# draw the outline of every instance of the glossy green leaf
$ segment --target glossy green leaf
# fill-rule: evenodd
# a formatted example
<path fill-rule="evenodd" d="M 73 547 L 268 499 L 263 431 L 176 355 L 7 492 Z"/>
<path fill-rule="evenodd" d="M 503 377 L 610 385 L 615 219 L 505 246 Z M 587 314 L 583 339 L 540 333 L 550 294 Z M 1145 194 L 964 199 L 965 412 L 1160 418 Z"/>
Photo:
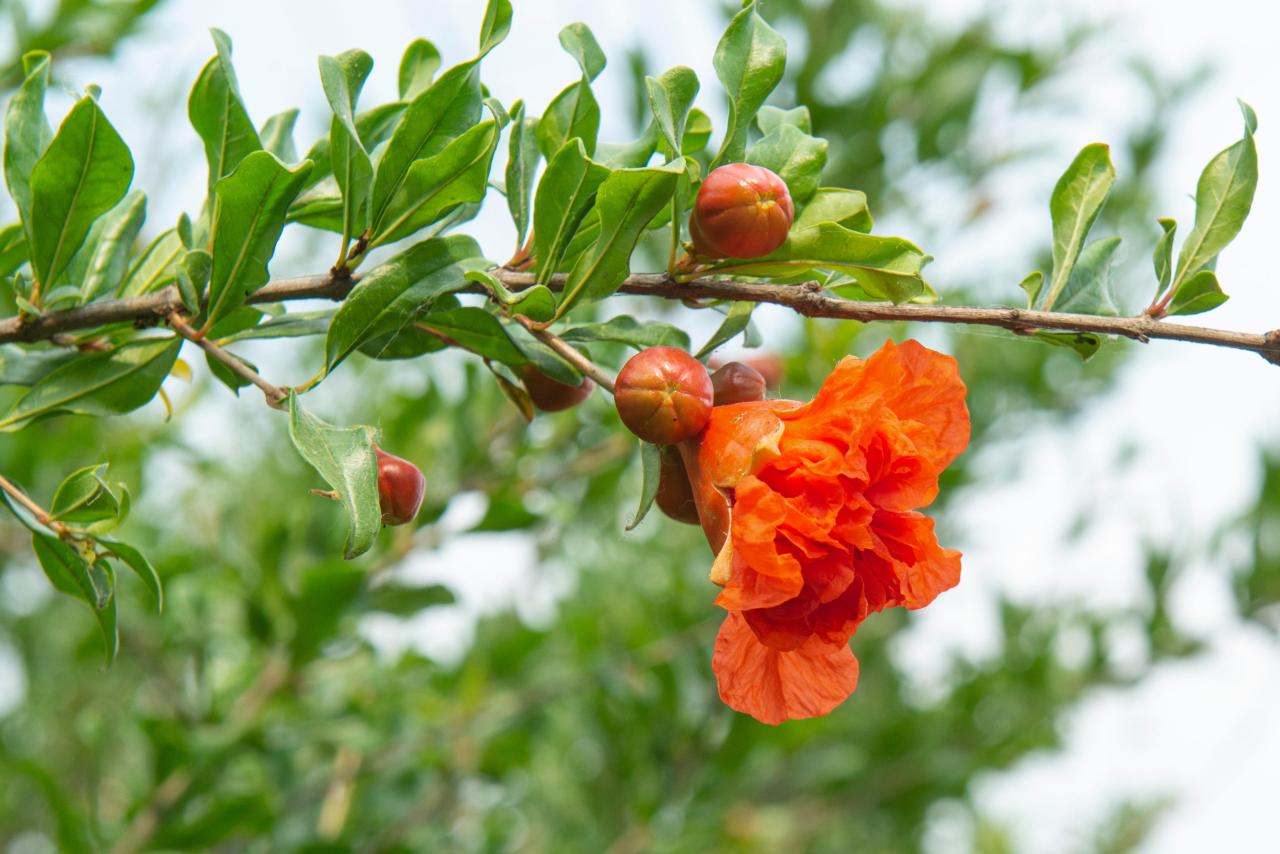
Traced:
<path fill-rule="evenodd" d="M 113 208 L 94 223 L 85 241 L 70 263 L 66 276 L 70 283 L 78 287 L 80 303 L 87 303 L 118 288 L 124 278 L 132 248 L 146 216 L 146 196 L 139 190 L 133 190 Z"/>
<path fill-rule="evenodd" d="M 558 269 L 566 247 L 593 204 L 600 186 L 611 173 L 609 169 L 591 160 L 582 141 L 575 139 L 569 141 L 552 156 L 538 184 L 533 215 L 535 250 L 539 281 L 545 284 Z"/>
<path fill-rule="evenodd" d="M 1089 232 L 1105 201 L 1115 180 L 1116 172 L 1111 162 L 1107 145 L 1096 143 L 1084 147 L 1058 181 L 1051 197 L 1050 208 L 1053 227 L 1053 268 L 1042 306 L 1043 310 L 1052 310 L 1066 285 Z"/>
<path fill-rule="evenodd" d="M 284 226 L 288 208 L 303 186 L 311 162 L 305 161 L 290 169 L 268 152 L 260 151 L 246 156 L 234 173 L 219 181 L 214 189 L 214 209 L 211 241 L 213 261 L 209 286 L 205 325 L 209 326 L 242 304 L 246 295 L 258 289 L 269 280 L 268 266 Z"/>
<path fill-rule="evenodd" d="M 589 250 L 578 259 L 568 276 L 557 313 L 560 317 L 579 301 L 599 299 L 613 293 L 630 272 L 630 256 L 641 234 L 649 222 L 672 198 L 679 176 L 684 173 L 683 163 L 659 168 L 623 169 L 612 172 L 598 188 L 596 204 L 601 224 L 600 234 Z"/>
<path fill-rule="evenodd" d="M 787 110 L 768 105 L 761 107 L 756 117 L 757 124 L 762 134 L 766 136 L 784 126 L 794 127 L 806 134 L 813 134 L 812 122 L 809 108 L 803 105 Z"/>
<path fill-rule="evenodd" d="M 483 286 L 512 315 L 522 315 L 536 322 L 543 322 L 551 319 L 554 314 L 556 300 L 551 291 L 543 285 L 537 285 L 518 291 L 511 291 L 497 278 L 486 270 L 476 270 L 467 273 L 466 278 Z"/>
<path fill-rule="evenodd" d="M 204 250 L 189 250 L 181 258 L 175 270 L 175 276 L 180 294 L 187 309 L 192 314 L 198 313 L 210 281 L 212 270 L 212 256 Z"/>
<path fill-rule="evenodd" d="M 711 337 L 699 350 L 694 356 L 703 361 L 712 354 L 715 350 L 746 330 L 750 322 L 756 303 L 741 301 L 732 304 L 727 313 L 725 319 Z"/>
<path fill-rule="evenodd" d="M 369 273 L 355 286 L 334 315 L 326 339 L 326 369 L 331 370 L 363 342 L 376 336 L 391 333 L 411 322 L 439 296 L 466 287 L 465 272 L 486 266 L 479 247 L 472 238 L 456 235 L 422 242 L 395 256 Z"/>
<path fill-rule="evenodd" d="M 149 590 L 155 602 L 157 613 L 162 612 L 164 603 L 162 582 L 156 570 L 142 553 L 132 546 L 116 540 L 99 537 L 97 543 L 125 563 L 137 576 Z"/>
<path fill-rule="evenodd" d="M 349 522 L 344 557 L 349 560 L 367 551 L 372 545 L 382 525 L 378 491 L 378 468 L 374 450 L 375 430 L 370 426 L 337 427 L 318 418 L 299 405 L 296 394 L 291 391 L 289 397 L 289 432 L 291 440 L 303 458 L 315 469 L 338 496 L 347 513 Z"/>
<path fill-rule="evenodd" d="M 538 146 L 542 154 L 549 159 L 575 138 L 581 140 L 588 156 L 594 155 L 597 143 L 601 117 L 599 105 L 586 78 L 571 84 L 557 94 L 540 117 L 536 130 Z"/>
<path fill-rule="evenodd" d="M 527 117 L 524 101 L 517 101 L 511 112 L 511 127 L 505 179 L 506 201 L 517 231 L 516 249 L 524 245 L 532 217 L 532 206 L 536 172 L 541 156 L 536 140 L 537 117 Z"/>
<path fill-rule="evenodd" d="M 294 131 L 299 112 L 296 108 L 283 111 L 268 118 L 259 129 L 259 137 L 264 150 L 268 151 L 285 163 L 293 163 L 298 161 L 297 151 L 294 139 Z"/>
<path fill-rule="evenodd" d="M 392 135 L 408 105 L 400 100 L 372 108 L 356 115 L 355 122 L 361 141 L 366 151 L 373 152 Z M 314 165 L 306 186 L 313 187 L 327 180 L 333 183 L 333 195 L 339 195 L 332 177 L 332 160 L 329 136 L 325 135 L 318 139 L 308 151 L 304 159 L 311 160 Z"/>
<path fill-rule="evenodd" d="M 832 222 L 851 230 L 868 233 L 872 230 L 873 220 L 868 208 L 865 194 L 861 191 L 839 188 L 819 188 L 800 209 L 793 224 L 793 229 L 798 230 L 814 226 L 821 222 Z"/>
<path fill-rule="evenodd" d="M 483 357 L 511 365 L 525 364 L 527 359 L 513 343 L 500 322 L 489 312 L 475 306 L 464 306 L 439 312 L 433 312 L 422 317 L 419 322 L 424 326 L 446 337 L 463 348 Z"/>
<path fill-rule="evenodd" d="M 1178 286 L 1168 307 L 1168 314 L 1173 315 L 1189 315 L 1201 313 L 1210 310 L 1227 301 L 1228 297 L 1222 290 L 1215 273 L 1207 269 L 1203 269 Z"/>
<path fill-rule="evenodd" d="M 705 149 L 710 139 L 712 128 L 710 116 L 695 106 L 690 112 L 686 124 L 686 129 L 682 141 L 682 152 L 686 155 L 695 154 Z"/>
<path fill-rule="evenodd" d="M 53 134 L 44 111 L 44 101 L 50 75 L 50 55 L 43 51 L 34 51 L 23 56 L 24 82 L 10 98 L 5 115 L 5 134 L 3 159 L 6 184 L 30 239 L 31 227 L 31 195 L 30 182 L 33 170 L 51 141 Z"/>
<path fill-rule="evenodd" d="M 784 180 L 795 203 L 801 205 L 808 201 L 818 189 L 827 159 L 828 145 L 826 140 L 814 137 L 791 125 L 781 125 L 770 133 L 749 147 L 745 158 L 747 162 L 770 169 Z"/>
<path fill-rule="evenodd" d="M 1161 218 L 1157 220 L 1162 229 L 1162 233 L 1156 244 L 1153 254 L 1153 263 L 1157 280 L 1157 286 L 1156 297 L 1161 296 L 1171 283 L 1172 279 L 1173 266 L 1172 253 L 1177 224 L 1173 218 Z"/>
<path fill-rule="evenodd" d="M 124 413 L 142 406 L 152 398 L 171 369 L 181 346 L 181 338 L 148 338 L 123 345 L 111 351 L 85 353 L 50 372 L 17 401 L 0 421 L 0 431 L 17 430 L 36 417 L 63 412 L 100 416 Z"/>
<path fill-rule="evenodd" d="M 77 101 L 32 171 L 30 181 L 32 222 L 30 231 L 31 263 L 37 281 L 51 288 L 86 238 L 95 220 L 115 206 L 125 195 L 132 180 L 134 164 L 128 148 L 92 98 L 86 97 Z"/>
<path fill-rule="evenodd" d="M 661 461 L 661 450 L 660 446 L 645 442 L 640 442 L 640 455 L 642 474 L 642 485 L 638 506 L 631 520 L 626 526 L 626 530 L 630 531 L 636 528 L 649 512 L 656 498 L 660 479 Z"/>
<path fill-rule="evenodd" d="M 1122 242 L 1120 237 L 1112 237 L 1094 240 L 1082 250 L 1066 285 L 1062 290 L 1055 307 L 1057 311 L 1109 316 L 1116 316 L 1120 314 L 1113 291 L 1112 270 L 1116 252 Z"/>
<path fill-rule="evenodd" d="M 565 341 L 588 343 L 602 341 L 621 343 L 639 350 L 656 346 L 667 346 L 689 351 L 690 341 L 688 334 L 676 326 L 656 321 L 640 321 L 628 315 L 620 315 L 605 322 L 583 324 L 565 329 L 560 334 Z"/>
<path fill-rule="evenodd" d="M 208 166 L 208 194 L 212 198 L 217 182 L 234 171 L 242 159 L 263 147 L 260 138 L 243 102 L 231 59 L 231 43 L 226 34 L 214 28 L 211 32 L 218 53 L 204 67 L 192 88 L 188 100 L 188 118 L 204 144 Z"/>
<path fill-rule="evenodd" d="M 496 121 L 491 120 L 479 124 L 453 140 L 438 154 L 415 162 L 410 168 L 400 189 L 384 210 L 384 216 L 374 232 L 376 245 L 403 239 L 438 221 L 457 206 L 479 202 L 485 197 L 493 158 L 497 148 L 501 128 Z"/>
<path fill-rule="evenodd" d="M 13 344 L 0 345 L 0 385 L 12 385 L 29 386 L 33 385 L 57 367 L 77 358 L 77 353 L 61 347 L 47 350 L 32 350 Z"/>
<path fill-rule="evenodd" d="M 431 84 L 442 63 L 441 55 L 435 45 L 426 39 L 418 38 L 409 44 L 402 57 L 398 72 L 398 89 L 400 100 L 412 100 L 427 89 Z"/>
<path fill-rule="evenodd" d="M 510 30 L 513 12 L 509 0 L 488 0 L 482 21 L 479 38 L 479 47 L 480 55 L 484 56 L 505 40 Z"/>
<path fill-rule="evenodd" d="M 81 524 L 116 518 L 120 511 L 120 503 L 104 478 L 108 465 L 104 463 L 80 469 L 65 478 L 59 486 L 49 507 L 50 517 L 58 521 Z"/>
<path fill-rule="evenodd" d="M 363 50 L 351 50 L 332 57 L 323 55 L 319 59 L 319 68 L 324 91 L 333 114 L 330 130 L 330 154 L 333 173 L 343 198 L 344 247 L 346 240 L 363 232 L 368 225 L 369 203 L 373 173 L 372 161 L 361 140 L 355 122 L 355 108 L 360 93 L 373 65 L 373 59 Z"/>
<path fill-rule="evenodd" d="M 782 78 L 786 60 L 786 45 L 784 39 L 756 12 L 756 2 L 751 2 L 735 15 L 717 46 L 713 60 L 716 73 L 730 99 L 729 117 L 721 148 L 711 164 L 711 169 L 727 162 L 740 161 L 745 154 L 748 132 L 758 110 Z"/>
<path fill-rule="evenodd" d="M 1257 124 L 1250 108 L 1241 104 L 1246 113 L 1246 129 L 1242 139 L 1217 154 L 1204 169 L 1197 184 L 1195 221 L 1182 246 L 1173 285 L 1175 291 L 1209 263 L 1237 236 L 1251 209 L 1258 178 L 1257 151 L 1251 127 Z"/>
<path fill-rule="evenodd" d="M 39 563 L 52 585 L 59 591 L 85 602 L 93 611 L 103 635 L 107 666 L 114 662 L 118 650 L 118 633 L 114 592 L 114 573 L 105 561 L 91 566 L 61 540 L 39 533 L 33 533 L 32 546 Z"/>
<path fill-rule="evenodd" d="M 175 272 L 175 266 L 186 250 L 175 228 L 160 233 L 135 261 L 123 279 L 117 291 L 117 296 L 122 298 L 136 296 L 154 291 L 173 279 Z"/>

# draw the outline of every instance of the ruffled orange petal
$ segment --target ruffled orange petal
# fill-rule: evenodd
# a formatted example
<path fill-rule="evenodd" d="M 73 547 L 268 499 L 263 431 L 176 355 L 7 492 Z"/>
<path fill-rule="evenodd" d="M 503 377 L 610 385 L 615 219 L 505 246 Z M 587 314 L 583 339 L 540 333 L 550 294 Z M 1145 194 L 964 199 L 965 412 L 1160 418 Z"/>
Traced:
<path fill-rule="evenodd" d="M 722 701 L 737 711 L 750 715 L 763 723 L 776 725 L 788 720 L 816 717 L 827 714 L 852 694 L 857 685 L 858 671 L 857 660 L 847 645 L 832 645 L 813 638 L 794 650 L 784 652 L 767 647 L 759 641 L 740 613 L 731 611 L 720 629 L 715 643 L 713 665 Z"/>
<path fill-rule="evenodd" d="M 959 582 L 961 569 L 961 555 L 959 551 L 941 548 L 936 539 L 933 520 L 921 514 L 913 512 L 903 513 L 880 511 L 874 517 L 872 528 L 887 552 L 898 580 L 903 605 L 910 609 L 922 608 L 931 602 L 941 593 L 953 587 Z"/>

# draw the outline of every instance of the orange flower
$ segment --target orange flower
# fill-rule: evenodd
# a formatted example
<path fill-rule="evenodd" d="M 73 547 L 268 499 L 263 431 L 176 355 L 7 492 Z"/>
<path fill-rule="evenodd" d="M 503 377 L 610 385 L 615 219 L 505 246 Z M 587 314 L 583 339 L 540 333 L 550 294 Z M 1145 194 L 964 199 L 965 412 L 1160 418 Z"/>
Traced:
<path fill-rule="evenodd" d="M 964 389 L 954 360 L 910 340 L 899 346 L 890 341 L 866 361 L 850 357 L 840 362 L 811 403 L 771 400 L 716 407 L 706 431 L 681 447 L 704 529 L 716 555 L 710 578 L 723 588 L 716 601 L 729 612 L 716 639 L 713 662 L 723 702 L 766 723 L 824 715 L 848 697 L 857 686 L 858 664 L 847 643 L 867 614 L 893 606 L 921 608 L 959 581 L 961 553 L 938 546 L 930 519 L 916 512 L 937 497 L 939 473 L 967 446 L 970 428 Z"/>

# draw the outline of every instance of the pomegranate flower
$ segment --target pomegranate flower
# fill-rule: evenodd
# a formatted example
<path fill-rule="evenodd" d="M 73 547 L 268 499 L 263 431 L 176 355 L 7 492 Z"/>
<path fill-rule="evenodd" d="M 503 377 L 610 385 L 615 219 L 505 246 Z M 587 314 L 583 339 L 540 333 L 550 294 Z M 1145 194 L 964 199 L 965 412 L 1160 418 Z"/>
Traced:
<path fill-rule="evenodd" d="M 811 402 L 765 400 L 715 407 L 705 432 L 680 446 L 703 527 L 716 556 L 710 578 L 723 588 L 715 601 L 728 612 L 715 643 L 713 666 L 723 702 L 768 724 L 827 714 L 855 691 L 859 666 L 847 643 L 867 614 L 895 606 L 919 609 L 959 581 L 961 553 L 938 546 L 931 519 L 915 511 L 930 504 L 938 494 L 938 475 L 967 446 L 970 429 L 964 389 L 954 360 L 910 340 L 899 346 L 890 341 L 869 359 L 844 358 Z"/>

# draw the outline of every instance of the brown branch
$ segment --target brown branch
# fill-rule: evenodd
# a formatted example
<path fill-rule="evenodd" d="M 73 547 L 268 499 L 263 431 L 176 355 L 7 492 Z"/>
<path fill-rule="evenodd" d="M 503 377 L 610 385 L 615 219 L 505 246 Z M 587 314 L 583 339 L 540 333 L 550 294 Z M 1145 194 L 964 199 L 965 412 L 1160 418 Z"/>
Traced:
<path fill-rule="evenodd" d="M 268 404 L 277 409 L 284 408 L 283 403 L 288 397 L 287 391 L 270 383 L 245 363 L 228 352 L 223 348 L 199 334 L 175 312 L 167 317 L 167 323 L 184 338 L 195 344 L 238 376 L 257 387 L 264 393 Z"/>
<path fill-rule="evenodd" d="M 863 322 L 890 321 L 931 322 L 991 326 L 1022 334 L 1040 330 L 1118 335 L 1142 342 L 1159 339 L 1189 342 L 1254 352 L 1280 365 L 1280 330 L 1262 334 L 1238 332 L 1163 321 L 1146 316 L 1112 317 L 1004 308 L 875 303 L 846 300 L 827 295 L 817 283 L 786 285 L 704 278 L 678 283 L 665 274 L 636 274 L 623 281 L 620 293 L 680 300 L 703 299 L 745 301 L 782 305 L 804 316 L 857 320 Z M 183 307 L 175 286 L 155 293 L 128 299 L 98 303 L 34 318 L 0 320 L 0 342 L 46 340 L 53 334 L 123 322 L 153 324 Z M 249 295 L 247 303 L 261 303 L 303 299 L 343 300 L 356 280 L 327 275 L 278 280 Z M 507 287 L 517 291 L 535 283 L 533 274 L 500 268 L 492 271 Z M 554 289 L 563 287 L 565 276 L 557 275 L 550 284 Z"/>
<path fill-rule="evenodd" d="M 584 375 L 612 394 L 615 388 L 614 378 L 561 338 L 521 315 L 515 315 L 514 319 Z"/>

